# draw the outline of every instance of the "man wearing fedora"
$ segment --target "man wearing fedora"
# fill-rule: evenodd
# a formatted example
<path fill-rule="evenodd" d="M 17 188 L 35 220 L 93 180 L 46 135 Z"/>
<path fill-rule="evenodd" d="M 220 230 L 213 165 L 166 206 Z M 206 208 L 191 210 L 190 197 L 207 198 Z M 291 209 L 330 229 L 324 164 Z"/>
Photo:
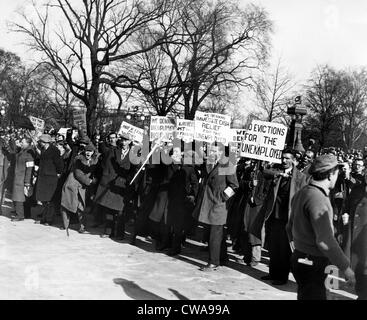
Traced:
<path fill-rule="evenodd" d="M 42 224 L 49 225 L 53 223 L 54 215 L 54 207 L 52 201 L 52 199 L 57 188 L 58 180 L 62 173 L 64 164 L 59 151 L 56 146 L 53 145 L 51 136 L 47 134 L 44 134 L 39 137 L 38 143 L 40 150 L 38 175 L 35 190 L 35 197 L 37 201 L 41 202 L 44 208 L 41 216 L 41 220 L 36 222 Z"/>
<path fill-rule="evenodd" d="M 103 148 L 101 165 L 102 169 L 102 174 L 95 197 L 95 201 L 102 209 L 108 222 L 105 230 L 110 233 L 110 238 L 115 238 L 120 240 L 124 238 L 124 231 L 125 227 L 124 220 L 124 208 L 127 202 L 130 192 L 131 187 L 129 185 L 134 173 L 134 168 L 130 161 L 129 154 L 131 141 L 129 136 L 125 134 L 120 135 L 121 141 L 119 144 L 112 142 L 109 147 Z M 116 141 L 117 135 L 114 133 L 110 133 L 109 137 L 110 141 Z"/>

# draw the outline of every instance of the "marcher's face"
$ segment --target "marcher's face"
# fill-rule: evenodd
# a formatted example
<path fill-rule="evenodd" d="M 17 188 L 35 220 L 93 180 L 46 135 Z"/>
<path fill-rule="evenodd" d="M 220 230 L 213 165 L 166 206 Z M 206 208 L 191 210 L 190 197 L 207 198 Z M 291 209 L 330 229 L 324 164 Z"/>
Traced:
<path fill-rule="evenodd" d="M 28 148 L 29 146 L 29 144 L 27 140 L 26 139 L 22 139 L 21 144 L 21 148 L 24 149 Z"/>
<path fill-rule="evenodd" d="M 177 147 L 176 146 L 173 150 L 172 159 L 177 162 L 179 162 L 181 159 L 182 158 L 181 149 Z"/>
<path fill-rule="evenodd" d="M 110 144 L 115 146 L 117 142 L 117 136 L 114 134 L 109 136 L 109 140 Z"/>
<path fill-rule="evenodd" d="M 125 149 L 130 145 L 131 141 L 130 140 L 122 139 L 121 145 L 122 143 L 122 148 Z"/>
<path fill-rule="evenodd" d="M 93 151 L 85 151 L 85 155 L 88 160 L 91 159 L 92 155 L 93 155 Z"/>
<path fill-rule="evenodd" d="M 362 173 L 364 169 L 364 165 L 363 161 L 356 161 L 354 165 L 355 171 L 356 173 L 361 174 L 362 174 Z"/>
<path fill-rule="evenodd" d="M 222 158 L 223 152 L 219 146 L 211 146 L 209 150 L 209 157 L 212 161 L 216 161 Z"/>
<path fill-rule="evenodd" d="M 284 153 L 282 156 L 282 163 L 283 169 L 288 169 L 292 167 L 294 159 L 292 154 L 288 153 Z"/>

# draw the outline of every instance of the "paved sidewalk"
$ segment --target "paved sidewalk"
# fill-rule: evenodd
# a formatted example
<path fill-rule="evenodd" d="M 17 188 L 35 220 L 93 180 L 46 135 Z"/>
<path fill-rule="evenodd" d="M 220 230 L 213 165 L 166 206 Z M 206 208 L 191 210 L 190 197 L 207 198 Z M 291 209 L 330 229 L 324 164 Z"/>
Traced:
<path fill-rule="evenodd" d="M 100 237 L 101 230 L 93 229 L 91 234 L 80 234 L 72 230 L 68 239 L 65 232 L 54 226 L 36 225 L 33 219 L 13 223 L 9 218 L 11 204 L 8 200 L 3 206 L 6 216 L 0 216 L 0 299 L 151 299 L 155 300 L 166 299 L 250 300 L 271 299 L 292 300 L 296 299 L 296 284 L 292 280 L 286 286 L 276 287 L 259 279 L 267 273 L 266 259 L 254 269 L 236 262 L 237 255 L 230 251 L 230 264 L 215 272 L 205 274 L 197 269 L 206 263 L 207 253 L 199 250 L 200 243 L 190 240 L 179 257 L 169 257 L 165 253 L 155 252 L 153 245 L 149 241 L 139 237 L 135 246 L 129 245 L 129 235 L 125 241 L 116 242 L 110 239 Z M 352 294 L 345 292 L 330 295 L 330 299 L 346 299 L 355 298 Z M 32 217 L 36 216 L 39 208 L 32 211 Z"/>

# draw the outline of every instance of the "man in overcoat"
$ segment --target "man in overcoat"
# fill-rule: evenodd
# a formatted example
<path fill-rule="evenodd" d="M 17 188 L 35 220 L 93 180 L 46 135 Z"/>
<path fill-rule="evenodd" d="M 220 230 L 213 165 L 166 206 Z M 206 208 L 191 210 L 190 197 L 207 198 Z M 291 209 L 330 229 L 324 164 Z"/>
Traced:
<path fill-rule="evenodd" d="M 209 271 L 216 270 L 220 264 L 220 254 L 223 237 L 224 225 L 226 224 L 228 211 L 228 205 L 227 201 L 232 197 L 239 186 L 236 174 L 235 167 L 227 161 L 227 164 L 224 160 L 224 146 L 219 144 L 210 145 L 209 152 L 209 157 L 208 161 L 204 167 L 203 174 L 203 187 L 198 197 L 198 202 L 194 212 L 194 216 L 198 216 L 198 221 L 210 226 L 209 249 L 209 260 L 207 265 L 200 270 L 205 271 Z"/>
<path fill-rule="evenodd" d="M 96 194 L 95 199 L 96 203 L 101 206 L 105 213 L 108 221 L 107 229 L 111 228 L 110 238 L 124 239 L 124 230 L 125 226 L 124 221 L 124 207 L 131 189 L 130 182 L 133 177 L 135 168 L 131 163 L 129 158 L 130 144 L 129 136 L 123 135 L 121 138 L 121 146 L 115 146 L 112 144 L 102 152 L 102 160 L 101 164 L 102 168 L 102 174 Z"/>
<path fill-rule="evenodd" d="M 363 182 L 354 186 L 349 196 L 348 197 L 343 211 L 344 213 L 342 217 L 344 226 L 343 239 L 343 248 L 346 255 L 350 258 L 351 266 L 355 274 L 356 282 L 355 289 L 359 300 L 367 300 L 367 175 L 365 172 L 364 180 Z"/>
<path fill-rule="evenodd" d="M 290 266 L 291 250 L 286 230 L 286 226 L 291 212 L 291 202 L 294 195 L 299 190 L 306 185 L 306 177 L 296 167 L 294 163 L 295 157 L 293 151 L 288 149 L 283 151 L 282 158 L 282 163 L 280 167 L 273 170 L 263 170 L 264 178 L 272 179 L 267 196 L 262 207 L 259 212 L 252 225 L 250 233 L 261 240 L 261 230 L 265 222 L 265 240 L 269 253 L 270 260 L 269 263 L 269 275 L 262 277 L 263 280 L 271 280 L 274 285 L 282 285 L 287 283 L 290 270 Z"/>
<path fill-rule="evenodd" d="M 12 217 L 12 221 L 22 221 L 26 218 L 30 218 L 30 209 L 29 205 L 25 205 L 27 198 L 31 197 L 32 183 L 32 177 L 34 166 L 34 162 L 35 154 L 31 147 L 32 140 L 29 138 L 23 138 L 21 142 L 21 148 L 19 152 L 15 156 L 15 170 L 12 193 L 12 200 L 14 204 L 16 215 Z"/>
<path fill-rule="evenodd" d="M 62 173 L 64 164 L 59 151 L 56 146 L 53 145 L 51 136 L 47 134 L 42 134 L 39 139 L 39 143 L 41 151 L 39 159 L 39 167 L 37 175 L 37 180 L 35 190 L 35 197 L 37 201 L 41 202 L 44 207 L 42 214 L 41 220 L 35 223 L 39 223 L 49 225 L 53 223 L 54 215 L 54 207 L 52 200 L 58 184 L 58 180 Z"/>

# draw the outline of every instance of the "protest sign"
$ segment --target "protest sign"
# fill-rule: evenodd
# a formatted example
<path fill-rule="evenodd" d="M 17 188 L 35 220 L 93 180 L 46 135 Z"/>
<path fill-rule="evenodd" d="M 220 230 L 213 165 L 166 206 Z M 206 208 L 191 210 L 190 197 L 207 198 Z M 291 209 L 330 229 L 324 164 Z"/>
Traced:
<path fill-rule="evenodd" d="M 236 153 L 237 154 L 241 153 L 240 152 L 242 141 L 246 132 L 246 130 L 244 129 L 229 129 L 229 138 L 228 136 L 229 145 L 231 149 L 231 151 Z"/>
<path fill-rule="evenodd" d="M 39 118 L 33 117 L 34 116 L 29 116 L 29 118 L 32 123 L 34 127 L 36 132 L 41 133 L 45 132 L 44 131 L 45 125 L 45 121 Z"/>
<path fill-rule="evenodd" d="M 143 143 L 144 131 L 144 129 L 139 128 L 132 125 L 124 121 L 121 124 L 120 128 L 118 133 L 119 135 L 123 133 L 127 134 L 130 138 L 130 140 L 140 142 L 138 143 Z"/>
<path fill-rule="evenodd" d="M 287 127 L 281 124 L 254 120 L 245 134 L 242 142 L 240 156 L 275 163 L 281 163 L 282 151 L 284 149 L 287 132 Z"/>
<path fill-rule="evenodd" d="M 214 113 L 206 113 L 197 111 L 195 115 L 195 139 L 206 142 L 211 143 L 215 142 L 215 141 L 223 143 L 224 145 L 228 145 L 230 124 L 230 116 Z"/>
<path fill-rule="evenodd" d="M 73 110 L 73 125 L 78 127 L 79 123 L 81 127 L 81 128 L 86 130 L 87 129 L 86 114 L 87 109 L 82 107 L 75 107 Z"/>
<path fill-rule="evenodd" d="M 60 128 L 58 132 L 58 134 L 63 135 L 66 139 L 67 133 L 67 131 L 70 129 L 68 128 Z"/>
<path fill-rule="evenodd" d="M 181 139 L 186 142 L 191 142 L 194 140 L 195 130 L 195 125 L 194 121 L 190 120 L 183 119 L 177 118 L 176 121 L 176 138 Z"/>
<path fill-rule="evenodd" d="M 153 140 L 159 139 L 165 142 L 172 141 L 174 137 L 174 132 L 176 127 L 175 120 L 171 118 L 160 116 L 152 116 L 151 118 L 150 129 L 150 141 L 155 141 Z"/>

